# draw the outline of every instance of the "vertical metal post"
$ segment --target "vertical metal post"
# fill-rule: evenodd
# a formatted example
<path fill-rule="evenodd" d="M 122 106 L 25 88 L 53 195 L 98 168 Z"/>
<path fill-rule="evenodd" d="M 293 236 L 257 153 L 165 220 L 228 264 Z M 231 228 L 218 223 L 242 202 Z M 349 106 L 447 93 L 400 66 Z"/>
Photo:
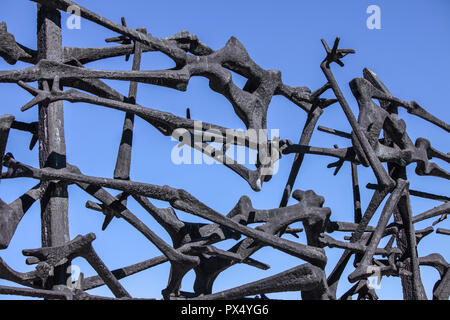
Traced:
<path fill-rule="evenodd" d="M 303 162 L 305 155 L 304 153 L 296 153 L 294 160 L 289 176 L 288 180 L 284 189 L 281 201 L 279 207 L 286 207 L 290 197 L 294 185 L 301 166 Z M 308 145 L 310 141 L 316 125 L 320 116 L 322 115 L 323 111 L 321 108 L 318 107 L 311 110 L 307 117 L 302 133 L 299 144 L 304 145 Z"/>
<path fill-rule="evenodd" d="M 404 300 L 425 300 L 427 299 L 421 278 L 418 262 L 417 247 L 416 243 L 414 226 L 411 220 L 407 221 L 406 217 L 411 214 L 409 199 L 409 191 L 408 189 L 407 199 L 399 202 L 394 211 L 394 221 L 404 227 L 399 233 L 397 240 L 397 245 L 405 255 L 409 258 L 409 262 L 405 266 L 405 270 L 412 272 L 412 276 L 400 275 L 401 280 Z M 406 180 L 407 176 L 406 172 L 406 168 L 395 164 L 389 163 L 388 166 L 390 174 L 392 178 L 401 178 Z M 402 201 L 407 202 L 402 205 Z M 414 240 L 410 238 L 414 236 Z"/>
<path fill-rule="evenodd" d="M 132 142 L 133 138 L 134 120 L 134 114 L 127 112 L 124 120 L 123 131 L 114 173 L 114 179 L 129 180 L 131 161 Z M 142 44 L 139 42 L 134 42 L 134 46 L 132 70 L 136 71 L 140 70 L 142 53 Z M 131 81 L 129 91 L 128 102 L 131 103 L 136 104 L 138 82 Z M 140 28 L 136 30 L 145 34 L 147 33 L 145 28 Z"/>
<path fill-rule="evenodd" d="M 64 130 L 63 102 L 59 101 L 52 103 L 39 105 L 39 162 L 41 168 L 47 167 L 57 169 L 66 168 L 66 150 Z M 45 247 L 61 245 L 70 240 L 68 221 L 68 199 L 67 186 L 63 183 L 48 182 L 49 187 L 41 202 L 42 240 L 42 246 Z M 61 30 L 61 16 L 59 11 L 42 5 L 38 4 L 37 9 L 37 37 L 38 59 L 46 59 L 58 62 L 63 62 L 63 52 Z M 62 266 L 57 268 L 54 275 L 47 285 L 49 286 L 66 283 L 67 279 L 66 271 L 68 266 Z M 42 89 L 49 90 L 52 85 L 51 81 L 40 81 L 38 86 Z"/>
<path fill-rule="evenodd" d="M 358 168 L 357 164 L 353 163 L 351 163 L 352 183 L 353 192 L 354 208 L 354 222 L 358 224 L 361 222 L 362 218 L 361 200 L 360 193 L 358 175 Z"/>

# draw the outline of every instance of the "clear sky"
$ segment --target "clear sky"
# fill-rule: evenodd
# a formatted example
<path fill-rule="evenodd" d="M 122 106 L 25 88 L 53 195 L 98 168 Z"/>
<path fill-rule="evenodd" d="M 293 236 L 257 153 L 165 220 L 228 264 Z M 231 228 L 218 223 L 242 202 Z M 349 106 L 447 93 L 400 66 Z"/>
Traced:
<path fill-rule="evenodd" d="M 341 48 L 355 48 L 356 54 L 344 58 L 345 68 L 333 64 L 333 71 L 356 116 L 359 110 L 347 84 L 351 79 L 362 76 L 362 68 L 367 67 L 375 71 L 394 95 L 405 100 L 415 100 L 430 112 L 450 123 L 448 104 L 450 62 L 449 58 L 450 2 L 446 0 L 420 1 L 383 1 L 379 0 L 317 1 L 158 1 L 130 0 L 126 1 L 80 0 L 80 4 L 116 22 L 124 15 L 130 28 L 145 27 L 153 36 L 166 37 L 185 29 L 198 36 L 200 40 L 214 49 L 221 49 L 232 35 L 242 42 L 253 60 L 263 68 L 281 70 L 284 83 L 294 86 L 306 86 L 314 90 L 322 86 L 326 80 L 319 67 L 324 55 L 321 37 L 331 44 L 336 36 L 341 36 Z M 258 192 L 254 192 L 245 181 L 228 169 L 219 165 L 174 165 L 170 157 L 174 143 L 138 117 L 135 127 L 131 177 L 135 181 L 183 188 L 220 213 L 226 214 L 232 209 L 242 195 L 249 195 L 255 208 L 266 209 L 277 207 L 293 161 L 293 154 L 280 159 L 279 172 Z M 65 102 L 65 129 L 68 162 L 78 166 L 85 174 L 112 178 L 123 122 L 123 113 L 105 108 Z M 97 236 L 93 246 L 111 270 L 157 256 L 161 253 L 139 233 L 124 221 L 114 220 L 106 231 L 101 231 L 103 215 L 85 208 L 85 201 L 93 199 L 75 186 L 69 186 L 70 238 L 93 231 Z M 191 78 L 187 92 L 148 85 L 139 85 L 137 102 L 142 105 L 167 111 L 184 117 L 186 106 L 191 109 L 191 117 L 234 129 L 245 128 L 228 101 L 222 96 L 210 90 L 206 78 Z M 336 177 L 326 166 L 334 158 L 306 155 L 294 189 L 311 190 L 325 197 L 325 206 L 331 207 L 331 220 L 352 221 L 353 211 L 350 165 L 346 163 Z M 303 262 L 271 248 L 264 248 L 252 257 L 271 265 L 271 270 L 265 271 L 242 265 L 235 266 L 222 273 L 214 284 L 215 292 L 278 273 Z M 5 21 L 19 43 L 36 49 L 36 3 L 24 0 L 3 0 L 0 4 L 0 21 Z M 22 220 L 9 248 L 0 252 L 0 256 L 16 270 L 31 271 L 34 267 L 25 265 L 21 250 L 40 247 L 40 207 L 36 203 Z M 268 129 L 279 129 L 281 138 L 297 142 L 306 118 L 305 112 L 281 96 L 274 96 L 268 111 Z M 134 297 L 159 297 L 161 290 L 166 287 L 169 269 L 167 263 L 120 281 Z M 107 45 L 103 40 L 116 34 L 83 19 L 80 30 L 70 30 L 63 24 L 63 43 L 67 46 L 98 47 Z M 22 113 L 19 108 L 31 99 L 30 95 L 14 84 L 1 84 L 0 89 L 2 114 L 14 114 L 19 121 L 37 121 L 37 108 Z M 426 137 L 439 151 L 448 152 L 448 135 L 442 130 L 401 110 L 400 115 L 406 122 L 410 138 Z M 30 134 L 12 130 L 7 148 L 19 161 L 38 167 L 38 149 L 27 150 Z M 448 195 L 448 182 L 440 178 L 416 176 L 413 166 L 408 166 L 408 175 L 411 189 Z M 423 240 L 418 248 L 420 257 L 438 251 L 450 262 L 449 237 L 434 233 Z M 9 204 L 37 182 L 29 178 L 0 182 L 0 197 Z M 336 104 L 326 109 L 318 124 L 349 132 L 351 128 L 340 106 Z M 381 299 L 398 299 L 402 297 L 399 278 L 383 278 L 382 287 L 376 292 Z M 142 70 L 171 68 L 174 63 L 161 53 L 148 53 L 143 56 Z M 169 242 L 168 234 L 137 204 L 130 200 L 129 208 L 162 238 Z M 325 147 L 350 145 L 348 140 L 316 131 L 310 145 Z M 121 57 L 88 64 L 89 68 L 129 70 L 132 64 Z M 360 169 L 360 180 L 363 210 L 367 205 L 372 193 L 363 186 L 376 181 L 370 168 Z M 378 5 L 381 10 L 381 30 L 369 30 L 366 25 L 368 5 Z M 422 277 L 429 299 L 434 283 L 439 279 L 438 272 L 428 267 L 421 267 Z M 441 203 L 412 197 L 413 213 L 418 214 Z M 327 275 L 332 270 L 342 251 L 338 249 L 328 250 Z M 338 288 L 338 296 L 351 287 L 346 278 L 353 269 L 350 263 Z M 87 277 L 94 274 L 93 269 L 80 258 L 73 261 Z M 128 82 L 106 81 L 124 95 L 128 92 Z M 190 272 L 183 283 L 182 290 L 191 291 L 195 273 Z M 299 299 L 299 292 L 268 295 L 272 298 Z M 25 62 L 11 66 L 1 59 L 0 70 L 25 68 Z M 177 211 L 180 218 L 189 221 L 202 221 L 196 217 Z M 95 294 L 112 295 L 105 287 L 90 291 Z M 218 246 L 227 250 L 233 245 L 233 241 L 226 241 Z M 244 79 L 233 73 L 233 80 L 241 87 Z M 431 221 L 415 225 L 419 229 L 427 227 Z M 305 234 L 300 234 L 299 242 L 306 243 Z M 158 207 L 167 207 L 165 203 L 154 201 Z M 438 226 L 450 228 L 446 220 Z M 370 224 L 376 223 L 380 209 Z M 69 16 L 63 13 L 63 22 Z"/>

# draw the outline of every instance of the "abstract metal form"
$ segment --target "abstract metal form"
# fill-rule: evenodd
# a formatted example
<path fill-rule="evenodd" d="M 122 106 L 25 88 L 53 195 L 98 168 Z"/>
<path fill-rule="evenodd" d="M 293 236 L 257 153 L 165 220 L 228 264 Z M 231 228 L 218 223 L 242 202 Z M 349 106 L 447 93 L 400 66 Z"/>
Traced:
<path fill-rule="evenodd" d="M 436 158 L 450 163 L 450 155 L 433 148 L 428 140 L 420 138 L 413 143 L 406 130 L 406 123 L 397 116 L 399 107 L 449 132 L 450 125 L 429 113 L 416 102 L 401 100 L 392 94 L 372 70 L 364 69 L 362 78 L 352 79 L 350 87 L 359 107 L 359 115 L 355 117 L 334 76 L 331 67 L 333 63 L 343 66 L 341 59 L 355 50 L 339 48 L 339 37 L 331 48 L 322 40 L 327 55 L 320 66 L 327 82 L 317 91 L 283 84 L 280 71 L 262 69 L 250 57 L 242 43 L 233 36 L 222 49 L 215 51 L 199 41 L 196 36 L 185 30 L 169 38 L 155 38 L 143 28 L 135 30 L 127 27 L 125 20 L 117 24 L 69 0 L 31 0 L 38 3 L 38 40 L 37 51 L 18 44 L 3 21 L 0 25 L 0 55 L 9 65 L 21 61 L 32 65 L 24 70 L 0 71 L 0 82 L 17 84 L 35 97 L 21 109 L 24 111 L 38 105 L 38 121 L 31 123 L 18 122 L 13 115 L 0 116 L 0 161 L 7 170 L 1 173 L 1 179 L 26 177 L 38 180 L 38 184 L 9 205 L 0 199 L 0 249 L 7 248 L 23 216 L 35 201 L 40 200 L 42 216 L 42 248 L 22 250 L 27 263 L 36 265 L 35 271 L 23 273 L 14 270 L 0 257 L 0 278 L 17 283 L 22 287 L 0 286 L 0 294 L 18 295 L 54 299 L 133 299 L 118 280 L 166 262 L 171 264 L 167 287 L 162 290 L 163 299 L 239 299 L 286 291 L 300 291 L 302 299 L 378 299 L 368 279 L 374 274 L 401 277 L 404 299 L 427 299 L 421 278 L 421 266 L 432 266 L 438 271 L 441 279 L 434 286 L 432 299 L 448 300 L 450 293 L 450 264 L 438 253 L 420 257 L 417 248 L 420 241 L 434 231 L 434 225 L 444 220 L 450 211 L 449 197 L 436 195 L 410 189 L 405 167 L 415 162 L 417 174 L 449 179 L 450 173 L 429 160 Z M 270 169 L 282 154 L 296 154 L 278 209 L 257 210 L 245 195 L 226 216 L 210 208 L 185 190 L 132 181 L 130 175 L 132 139 L 135 115 L 143 119 L 167 136 L 181 129 L 194 135 L 201 131 L 201 144 L 181 141 L 219 161 L 243 178 L 255 192 L 271 179 Z M 204 133 L 214 130 L 216 137 L 225 138 L 229 128 L 205 122 L 198 128 L 188 109 L 186 118 L 136 104 L 138 82 L 185 91 L 192 76 L 208 78 L 210 88 L 227 99 L 248 130 L 266 130 L 267 111 L 273 95 L 282 95 L 308 113 L 299 144 L 274 139 L 262 147 L 247 137 L 223 142 L 223 152 L 233 144 L 256 149 L 259 158 L 255 169 L 250 169 L 232 160 L 219 157 L 220 152 L 207 143 L 216 141 Z M 86 176 L 76 166 L 66 162 L 63 115 L 63 101 L 90 103 L 124 112 L 123 131 L 113 179 Z M 162 255 L 136 264 L 110 271 L 92 246 L 96 236 L 92 233 L 69 240 L 68 201 L 67 185 L 75 184 L 98 201 L 88 201 L 85 207 L 105 214 L 104 231 L 113 218 L 125 220 L 161 251 Z M 351 163 L 354 200 L 354 222 L 334 221 L 330 208 L 323 207 L 324 199 L 313 191 L 292 190 L 306 153 L 334 157 L 338 161 L 329 165 L 337 173 L 345 162 Z M 251 257 L 266 245 L 304 261 L 296 267 L 272 276 L 221 292 L 213 292 L 213 285 L 219 274 L 236 264 L 246 264 L 266 271 L 270 266 Z M 116 46 L 101 48 L 75 48 L 62 46 L 60 10 L 65 11 L 76 5 L 82 17 L 120 34 L 105 41 L 120 43 Z M 319 119 L 327 107 L 336 103 L 340 105 L 352 128 L 351 134 L 318 125 L 317 130 L 348 139 L 352 147 L 328 149 L 309 145 Z M 10 129 L 26 131 L 32 134 L 31 149 L 39 142 L 39 169 L 22 163 L 6 150 Z M 172 244 L 165 242 L 126 207 L 128 197 L 134 198 L 170 235 Z M 132 71 L 95 70 L 84 67 L 87 63 L 112 57 L 133 55 Z M 157 50 L 172 59 L 177 66 L 169 70 L 147 71 L 140 68 L 142 54 Z M 366 211 L 362 210 L 357 170 L 360 165 L 371 168 L 378 182 L 366 187 L 374 192 Z M 68 286 L 68 267 L 76 257 L 83 257 L 99 275 L 79 278 L 76 285 Z M 410 195 L 444 202 L 439 206 L 414 216 L 411 208 Z M 353 255 L 354 269 L 347 279 L 354 284 L 343 296 L 337 297 L 338 282 Z M 326 247 L 344 249 L 343 254 L 330 274 L 326 275 Z M 100 79 L 131 81 L 127 97 L 109 86 Z M 180 291 L 182 279 L 192 269 L 196 275 L 193 292 Z M 184 221 L 177 218 L 176 209 L 211 221 L 207 224 Z M 110 289 L 115 298 L 90 295 L 87 291 L 105 285 Z M 307 244 L 282 238 L 283 234 L 296 235 L 303 230 L 306 234 Z M 440 218 L 426 229 L 416 231 L 414 224 L 435 217 Z M 231 70 L 248 80 L 242 89 L 233 83 Z M 215 244 L 231 238 L 237 242 L 230 250 L 219 249 Z M 156 208 L 149 199 L 163 200 L 170 205 L 166 208 Z M 342 241 L 329 236 L 334 232 L 352 233 Z M 381 213 L 375 226 L 368 225 L 380 207 Z M 321 98 L 322 94 L 331 89 L 336 99 Z M 450 234 L 449 229 L 437 228 L 436 233 L 443 236 Z M 304 229 L 293 229 L 291 224 L 302 221 Z M 379 247 L 384 237 L 390 238 L 385 247 Z M 299 202 L 287 207 L 290 196 Z M 119 190 L 120 194 L 114 195 L 104 188 Z M 28 82 L 38 82 L 38 88 L 31 86 Z M 271 153 L 278 153 L 273 162 Z"/>

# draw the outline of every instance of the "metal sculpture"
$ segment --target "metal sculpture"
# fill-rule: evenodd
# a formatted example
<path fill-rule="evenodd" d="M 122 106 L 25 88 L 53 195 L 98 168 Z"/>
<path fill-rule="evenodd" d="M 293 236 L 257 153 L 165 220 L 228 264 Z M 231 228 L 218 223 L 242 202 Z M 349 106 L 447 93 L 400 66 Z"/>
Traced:
<path fill-rule="evenodd" d="M 0 286 L 0 294 L 20 295 L 50 299 L 115 299 L 91 295 L 87 291 L 105 284 L 117 299 L 133 299 L 120 283 L 120 279 L 166 262 L 170 263 L 170 277 L 162 295 L 164 299 L 236 299 L 282 291 L 301 291 L 302 299 L 350 299 L 355 295 L 360 299 L 378 299 L 368 280 L 375 270 L 382 276 L 401 277 L 404 299 L 426 299 L 419 266 L 430 266 L 437 269 L 441 278 L 434 286 L 433 299 L 448 300 L 450 293 L 449 263 L 438 253 L 419 258 L 417 247 L 422 238 L 434 232 L 433 226 L 416 231 L 414 223 L 439 216 L 434 225 L 444 220 L 450 210 L 448 197 L 410 189 L 404 167 L 416 162 L 416 174 L 449 179 L 449 172 L 429 160 L 434 157 L 450 163 L 450 155 L 433 148 L 428 140 L 419 137 L 414 144 L 407 134 L 405 122 L 398 118 L 398 106 L 448 132 L 450 125 L 429 113 L 416 102 L 407 102 L 393 96 L 373 71 L 364 68 L 363 78 L 356 78 L 349 83 L 359 107 L 358 118 L 353 114 L 331 70 L 333 62 L 343 67 L 341 59 L 355 50 L 339 48 L 339 37 L 331 48 L 322 40 L 327 55 L 320 66 L 327 80 L 324 86 L 313 92 L 307 87 L 295 87 L 283 84 L 280 71 L 262 69 L 250 57 L 242 43 L 233 36 L 222 49 L 214 51 L 187 31 L 162 39 L 154 37 L 143 28 L 135 30 L 128 28 L 124 19 L 117 24 L 69 0 L 31 0 L 38 3 L 38 48 L 34 50 L 19 44 L 7 30 L 6 22 L 0 23 L 0 55 L 9 65 L 22 61 L 33 65 L 22 70 L 0 71 L 0 82 L 16 83 L 35 97 L 22 110 L 39 105 L 39 120 L 32 123 L 20 123 L 11 115 L 0 116 L 0 161 L 7 170 L 0 175 L 3 180 L 26 176 L 40 182 L 10 205 L 0 200 L 0 249 L 7 248 L 22 217 L 35 201 L 40 200 L 42 215 L 42 248 L 22 250 L 29 264 L 36 264 L 36 271 L 24 273 L 13 270 L 0 257 L 0 278 L 26 287 Z M 281 154 L 297 153 L 278 208 L 266 210 L 254 209 L 249 197 L 243 196 L 226 216 L 209 207 L 184 190 L 130 180 L 131 154 L 135 116 L 142 118 L 165 135 L 172 135 L 181 128 L 194 136 L 200 131 L 202 139 L 199 145 L 189 139 L 180 141 L 221 162 L 242 177 L 257 192 L 271 177 L 270 170 Z M 207 77 L 211 89 L 225 96 L 248 130 L 266 130 L 267 111 L 273 95 L 282 95 L 308 113 L 298 145 L 283 139 L 257 144 L 248 136 L 223 141 L 223 151 L 234 144 L 258 150 L 258 161 L 254 171 L 222 155 L 208 143 L 225 137 L 231 130 L 216 124 L 203 123 L 198 128 L 188 109 L 186 118 L 135 104 L 139 82 L 185 91 L 192 76 Z M 121 140 L 113 179 L 88 176 L 66 161 L 62 111 L 63 101 L 83 102 L 123 111 L 125 115 Z M 163 255 L 126 267 L 110 271 L 93 248 L 94 234 L 80 235 L 70 241 L 68 229 L 67 187 L 73 183 L 99 201 L 88 201 L 85 207 L 105 214 L 104 231 L 114 218 L 125 220 L 157 247 Z M 330 208 L 323 208 L 324 198 L 311 191 L 292 190 L 306 153 L 339 158 L 328 166 L 338 172 L 346 160 L 351 163 L 354 200 L 354 222 L 334 221 Z M 220 292 L 213 292 L 214 281 L 221 272 L 240 262 L 266 271 L 271 266 L 250 257 L 265 245 L 305 261 L 296 267 L 264 279 Z M 119 46 L 100 48 L 75 48 L 62 46 L 59 9 L 64 11 L 76 5 L 82 17 L 120 34 L 105 41 L 119 43 Z M 323 110 L 338 102 L 354 131 L 348 133 L 320 126 L 318 130 L 350 139 L 353 147 L 332 149 L 308 146 Z M 31 149 L 39 141 L 40 169 L 22 163 L 6 152 L 10 129 L 26 131 L 32 134 Z M 173 244 L 166 243 L 127 208 L 127 200 L 131 195 L 170 235 Z M 132 71 L 88 70 L 86 63 L 111 57 L 133 55 Z M 163 52 L 177 64 L 171 70 L 141 71 L 140 66 L 142 54 L 152 51 Z M 378 182 L 366 187 L 375 191 L 366 211 L 362 212 L 358 179 L 358 165 L 371 168 Z M 73 258 L 85 258 L 99 275 L 86 278 L 80 277 L 75 286 L 68 286 L 67 269 Z M 413 216 L 410 201 L 411 195 L 445 202 L 419 215 Z M 337 285 L 353 254 L 355 270 L 347 278 L 354 286 L 337 298 Z M 328 277 L 324 271 L 327 260 L 324 247 L 344 249 L 344 253 Z M 293 222 L 303 222 L 307 244 L 281 238 L 284 233 L 295 235 L 304 230 L 290 228 Z M 130 81 L 129 93 L 126 97 L 99 79 Z M 192 269 L 196 275 L 193 292 L 180 291 L 182 279 Z M 192 223 L 178 219 L 175 209 L 206 219 L 210 224 Z M 230 70 L 248 79 L 242 90 L 233 83 Z M 218 249 L 215 244 L 228 239 L 241 240 L 228 250 Z M 328 234 L 339 231 L 352 233 L 345 241 L 336 240 Z M 169 208 L 156 208 L 148 198 L 167 201 Z M 375 227 L 369 225 L 375 213 L 387 198 Z M 320 96 L 331 88 L 336 99 L 325 99 Z M 450 230 L 439 227 L 435 233 L 449 236 Z M 379 245 L 383 237 L 389 237 L 388 244 L 382 249 Z M 105 188 L 119 190 L 119 195 L 110 194 Z M 286 206 L 291 195 L 298 203 Z M 27 83 L 39 81 L 38 89 Z M 256 229 L 249 226 L 254 223 L 261 223 Z M 388 172 L 381 163 L 387 162 Z"/>

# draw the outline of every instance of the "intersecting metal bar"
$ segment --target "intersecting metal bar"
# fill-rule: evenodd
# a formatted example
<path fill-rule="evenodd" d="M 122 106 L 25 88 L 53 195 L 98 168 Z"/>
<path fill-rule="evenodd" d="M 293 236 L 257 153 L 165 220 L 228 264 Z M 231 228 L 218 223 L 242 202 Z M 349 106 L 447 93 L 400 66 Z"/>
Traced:
<path fill-rule="evenodd" d="M 450 202 L 445 202 L 443 204 L 426 211 L 413 217 L 413 222 L 415 223 L 443 214 L 450 213 Z"/>
<path fill-rule="evenodd" d="M 0 294 L 9 295 L 18 295 L 32 297 L 50 299 L 56 299 L 69 300 L 70 298 L 68 295 L 62 292 L 51 290 L 36 289 L 26 288 L 22 288 L 6 286 L 0 286 Z"/>
<path fill-rule="evenodd" d="M 337 57 L 332 56 L 333 52 L 336 56 L 339 38 L 337 38 L 332 52 L 330 51 L 324 40 L 322 41 L 328 53 L 327 58 L 321 63 L 321 68 L 331 86 L 331 87 L 343 110 L 363 150 L 373 170 L 378 182 L 384 187 L 391 189 L 395 186 L 395 182 L 391 179 L 375 154 L 366 137 L 360 128 L 355 117 L 336 80 L 330 68 L 330 63 L 336 61 L 336 62 L 341 60 L 333 60 Z M 346 50 L 350 53 L 352 51 Z M 339 49 L 343 52 L 343 49 Z"/>
<path fill-rule="evenodd" d="M 405 270 L 412 272 L 412 277 L 401 276 L 403 292 L 405 300 L 425 300 L 427 299 L 424 287 L 421 279 L 417 249 L 416 235 L 414 225 L 412 218 L 412 211 L 408 189 L 407 187 L 405 190 L 405 194 L 400 200 L 394 213 L 395 221 L 399 223 L 400 221 L 404 227 L 398 234 L 397 241 L 398 246 L 402 251 L 409 259 L 409 263 L 406 263 Z M 398 215 L 401 217 L 396 217 Z"/>
<path fill-rule="evenodd" d="M 168 186 L 161 186 L 143 183 L 103 178 L 92 177 L 76 173 L 69 173 L 56 170 L 42 169 L 37 169 L 23 165 L 10 158 L 10 165 L 15 166 L 20 166 L 29 171 L 25 174 L 38 179 L 47 180 L 63 180 L 67 183 L 85 184 L 87 189 L 89 185 L 100 186 L 137 194 L 168 202 L 175 208 L 179 209 L 219 224 L 250 237 L 263 242 L 270 246 L 319 266 L 324 266 L 327 260 L 323 249 L 315 247 L 311 247 L 285 239 L 269 235 L 263 232 L 240 224 L 226 217 L 210 208 L 184 190 L 180 189 L 176 189 Z"/>
<path fill-rule="evenodd" d="M 412 190 L 409 190 L 410 195 L 427 199 L 442 201 L 447 202 L 445 201 L 450 201 L 450 197 L 439 195 L 437 195 L 421 191 L 419 191 L 411 189 Z M 369 183 L 366 186 L 367 189 L 371 189 L 374 190 L 378 188 L 378 185 Z"/>
<path fill-rule="evenodd" d="M 288 180 L 284 189 L 281 201 L 279 206 L 284 208 L 287 204 L 294 185 L 296 179 L 304 158 L 305 154 L 303 153 L 299 153 L 295 155 L 294 161 L 292 165 Z M 309 112 L 307 119 L 300 138 L 299 144 L 304 145 L 308 145 L 311 139 L 316 124 L 320 116 L 324 111 L 320 108 L 316 108 Z"/>
<path fill-rule="evenodd" d="M 228 300 L 241 299 L 247 296 L 277 292 L 290 291 L 309 291 L 322 286 L 321 291 L 323 295 L 323 299 L 327 299 L 322 281 L 323 281 L 324 273 L 320 268 L 308 264 L 304 264 L 267 278 L 249 283 L 235 288 L 212 294 L 194 298 L 194 300 Z"/>
<path fill-rule="evenodd" d="M 118 280 L 148 269 L 166 262 L 169 261 L 167 257 L 163 255 L 150 259 L 125 267 L 110 271 L 115 277 Z M 97 275 L 98 276 L 94 276 L 86 278 L 82 281 L 82 290 L 86 291 L 105 285 L 105 283 L 101 277 Z"/>
<path fill-rule="evenodd" d="M 338 136 L 349 139 L 351 139 L 351 134 L 349 133 L 334 129 L 323 126 L 318 126 L 318 130 L 324 132 Z"/>
<path fill-rule="evenodd" d="M 376 228 L 368 245 L 364 255 L 359 265 L 356 270 L 351 273 L 348 278 L 350 282 L 354 282 L 363 278 L 372 273 L 368 269 L 368 265 L 370 267 L 373 256 L 382 237 L 387 224 L 397 204 L 400 199 L 405 188 L 407 188 L 409 183 L 406 181 L 398 178 L 396 187 L 388 199 L 381 213 L 381 216 L 377 224 Z"/>

